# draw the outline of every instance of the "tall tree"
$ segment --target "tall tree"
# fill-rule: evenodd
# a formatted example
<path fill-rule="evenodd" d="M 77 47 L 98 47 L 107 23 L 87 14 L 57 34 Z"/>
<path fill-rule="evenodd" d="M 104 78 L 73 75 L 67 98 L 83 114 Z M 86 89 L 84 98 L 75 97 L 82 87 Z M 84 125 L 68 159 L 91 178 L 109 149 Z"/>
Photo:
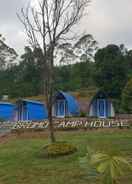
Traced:
<path fill-rule="evenodd" d="M 37 51 L 38 53 L 38 55 L 36 55 L 36 50 L 37 49 L 33 50 L 29 47 L 25 47 L 25 53 L 21 56 L 21 60 L 19 66 L 19 70 L 18 75 L 19 83 L 25 84 L 27 86 L 29 85 L 30 88 L 27 88 L 28 93 L 30 91 L 29 95 L 35 95 L 40 94 L 41 77 L 39 58 L 39 51 Z"/>
<path fill-rule="evenodd" d="M 34 52 L 31 48 L 27 47 L 25 47 L 25 51 L 17 65 L 13 65 L 5 70 L 4 71 L 0 71 L 0 80 L 1 90 L 0 94 L 7 94 L 11 96 L 9 97 L 24 97 L 36 95 L 40 94 L 40 80 L 41 82 L 40 68 L 36 59 L 34 56 Z"/>
<path fill-rule="evenodd" d="M 69 65 L 74 63 L 78 57 L 74 54 L 74 49 L 71 43 L 65 43 L 58 45 L 56 49 L 56 56 L 55 54 L 56 58 L 56 63 L 60 65 L 60 64 L 63 65 Z"/>
<path fill-rule="evenodd" d="M 66 43 L 59 45 L 58 44 L 56 56 L 57 56 L 57 61 L 59 60 L 63 65 L 66 64 L 73 64 L 79 62 L 94 61 L 94 56 L 98 48 L 98 44 L 96 40 L 94 39 L 92 35 L 88 34 L 84 34 L 86 35 L 80 37 L 79 39 L 74 45 L 70 43 Z"/>
<path fill-rule="evenodd" d="M 15 50 L 7 45 L 5 42 L 5 38 L 2 37 L 2 35 L 0 35 L 0 70 L 4 70 L 11 66 L 12 66 L 18 55 L 17 54 Z"/>
<path fill-rule="evenodd" d="M 125 58 L 120 49 L 121 48 L 115 45 L 108 45 L 107 47 L 98 50 L 95 56 L 95 80 L 98 87 L 108 92 L 111 97 L 115 98 L 119 98 L 121 94 L 122 88 L 124 88 L 124 86 L 127 80 L 126 63 L 126 62 Z"/>
<path fill-rule="evenodd" d="M 126 54 L 125 55 L 127 68 L 127 73 L 129 78 L 132 78 L 132 50 L 127 50 Z"/>
<path fill-rule="evenodd" d="M 122 103 L 122 108 L 124 112 L 128 113 L 132 113 L 132 79 L 130 79 L 127 83 L 125 87 L 122 92 L 122 102 L 121 105 Z"/>
<path fill-rule="evenodd" d="M 79 23 L 79 22 L 84 15 L 85 14 L 85 10 L 89 4 L 89 0 L 43 0 L 39 2 L 38 2 L 35 8 L 33 7 L 28 7 L 25 9 L 22 8 L 21 12 L 18 16 L 21 21 L 25 27 L 25 28 L 29 42 L 33 48 L 37 48 L 36 47 L 41 49 L 43 53 L 43 60 L 45 84 L 45 92 L 47 101 L 48 113 L 50 133 L 50 137 L 52 142 L 55 142 L 54 129 L 53 130 L 52 111 L 53 97 L 54 85 L 54 57 L 55 49 L 59 42 L 67 39 L 67 36 L 75 24 Z"/>
<path fill-rule="evenodd" d="M 62 63 L 62 68 L 61 66 L 57 78 L 57 83 L 60 89 L 67 90 L 74 90 L 82 88 L 87 88 L 92 85 L 94 85 L 93 82 L 94 82 L 92 78 L 93 78 L 93 74 L 94 62 L 90 62 L 93 61 L 94 61 L 94 55 L 96 51 L 98 48 L 98 44 L 95 40 L 92 35 L 86 34 L 80 38 L 79 39 L 74 45 L 70 43 L 68 43 L 62 44 L 57 47 L 57 54 L 56 52 L 57 63 Z"/>
<path fill-rule="evenodd" d="M 80 38 L 76 43 L 74 46 L 74 49 L 77 56 L 79 56 L 81 61 L 93 61 L 94 59 L 94 55 L 98 48 L 98 44 L 96 40 L 95 40 L 91 34 L 86 34 Z"/>
<path fill-rule="evenodd" d="M 15 50 L 7 45 L 5 42 L 5 38 L 0 34 L 0 84 L 1 88 L 0 93 L 0 97 L 1 97 L 6 94 L 6 95 L 10 95 L 10 87 L 12 83 L 13 77 L 14 76 L 9 74 L 11 74 L 9 70 L 10 70 L 11 67 L 17 64 L 16 60 L 18 55 L 17 54 Z"/>

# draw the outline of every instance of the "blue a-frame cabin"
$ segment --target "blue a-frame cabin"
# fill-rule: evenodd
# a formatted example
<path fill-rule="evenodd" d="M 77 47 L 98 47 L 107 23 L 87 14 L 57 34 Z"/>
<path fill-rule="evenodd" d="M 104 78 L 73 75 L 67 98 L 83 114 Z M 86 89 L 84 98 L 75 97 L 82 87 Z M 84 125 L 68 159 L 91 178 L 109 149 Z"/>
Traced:
<path fill-rule="evenodd" d="M 22 100 L 18 100 L 16 104 L 15 116 L 15 120 L 18 121 L 40 121 L 44 120 L 48 118 L 48 115 L 47 110 L 44 104 L 38 101 L 29 100 L 25 99 L 20 99 Z"/>
<path fill-rule="evenodd" d="M 13 119 L 13 115 L 15 107 L 15 105 L 11 103 L 5 102 L 0 102 L 0 120 L 7 121 L 12 121 Z"/>
<path fill-rule="evenodd" d="M 63 117 L 61 118 L 65 117 L 78 116 L 80 112 L 79 109 L 79 105 L 75 98 L 71 95 L 62 91 L 59 91 L 59 93 L 58 91 L 54 97 L 53 113 L 53 116 L 56 117 L 60 118 Z"/>
<path fill-rule="evenodd" d="M 100 92 L 97 92 L 95 96 L 92 99 L 89 105 L 89 116 L 92 117 L 102 118 L 106 119 L 107 118 L 111 118 L 115 117 L 115 111 L 114 106 L 112 101 L 105 92 L 98 91 Z"/>

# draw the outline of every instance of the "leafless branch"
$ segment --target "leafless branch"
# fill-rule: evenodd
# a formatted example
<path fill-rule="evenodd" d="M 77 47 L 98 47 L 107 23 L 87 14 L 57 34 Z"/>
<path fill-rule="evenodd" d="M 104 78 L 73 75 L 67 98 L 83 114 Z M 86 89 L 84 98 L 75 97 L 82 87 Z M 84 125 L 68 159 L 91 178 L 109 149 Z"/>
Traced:
<path fill-rule="evenodd" d="M 34 7 L 27 6 L 27 8 L 26 9 L 22 8 L 20 14 L 17 14 L 18 17 L 22 24 L 24 25 L 27 36 L 30 44 L 33 48 L 38 47 L 42 50 L 43 54 L 43 67 L 44 75 L 45 91 L 49 113 L 49 117 L 51 132 L 51 138 L 53 142 L 54 138 L 52 128 L 52 104 L 53 100 L 54 76 L 54 55 L 55 49 L 59 42 L 66 39 L 66 35 L 70 32 L 74 25 L 77 25 L 81 19 L 85 14 L 86 9 L 89 4 L 90 0 L 41 0 L 38 4 L 38 8 Z"/>

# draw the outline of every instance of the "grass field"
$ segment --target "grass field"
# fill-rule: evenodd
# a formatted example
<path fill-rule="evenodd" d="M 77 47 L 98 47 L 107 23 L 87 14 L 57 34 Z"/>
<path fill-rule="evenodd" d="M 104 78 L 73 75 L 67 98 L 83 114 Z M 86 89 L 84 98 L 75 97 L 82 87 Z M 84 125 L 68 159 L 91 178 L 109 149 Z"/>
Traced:
<path fill-rule="evenodd" d="M 48 143 L 48 139 L 46 135 L 36 136 L 32 135 L 32 136 L 26 135 L 19 137 L 14 137 L 5 142 L 0 145 L 0 184 L 68 184 L 84 184 L 93 183 L 86 179 L 86 174 L 83 169 L 79 165 L 78 158 L 85 155 L 87 146 L 90 146 L 95 149 L 100 150 L 106 150 L 104 151 L 112 150 L 118 153 L 120 152 L 123 156 L 132 158 L 132 130 L 125 131 L 121 131 L 113 132 L 106 131 L 102 131 L 80 132 L 79 131 L 75 132 L 57 132 L 57 139 L 63 141 L 67 141 L 76 145 L 78 149 L 78 152 L 72 155 L 54 159 L 49 159 L 49 160 L 41 158 L 39 154 L 43 147 Z M 121 183 L 132 184 L 132 175 L 129 173 Z"/>

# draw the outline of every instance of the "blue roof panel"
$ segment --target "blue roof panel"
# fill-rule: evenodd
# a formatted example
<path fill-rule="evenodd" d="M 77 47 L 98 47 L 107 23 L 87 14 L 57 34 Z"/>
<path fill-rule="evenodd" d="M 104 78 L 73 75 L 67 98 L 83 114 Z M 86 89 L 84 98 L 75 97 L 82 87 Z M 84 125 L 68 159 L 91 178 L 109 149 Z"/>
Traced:
<path fill-rule="evenodd" d="M 24 102 L 25 102 L 37 104 L 44 104 L 42 102 L 33 100 L 23 99 L 21 100 Z"/>
<path fill-rule="evenodd" d="M 76 99 L 71 95 L 65 92 L 61 91 L 59 91 L 58 94 L 62 94 L 63 96 L 66 100 L 68 104 L 68 109 L 71 115 L 79 115 L 80 110 L 79 109 L 79 105 Z"/>
<path fill-rule="evenodd" d="M 44 105 L 45 104 L 38 101 L 23 99 L 21 100 L 19 100 L 17 104 L 16 113 L 17 119 L 21 121 L 22 120 L 27 121 L 25 120 L 37 121 L 44 120 L 48 118 L 48 114 L 46 106 Z"/>

